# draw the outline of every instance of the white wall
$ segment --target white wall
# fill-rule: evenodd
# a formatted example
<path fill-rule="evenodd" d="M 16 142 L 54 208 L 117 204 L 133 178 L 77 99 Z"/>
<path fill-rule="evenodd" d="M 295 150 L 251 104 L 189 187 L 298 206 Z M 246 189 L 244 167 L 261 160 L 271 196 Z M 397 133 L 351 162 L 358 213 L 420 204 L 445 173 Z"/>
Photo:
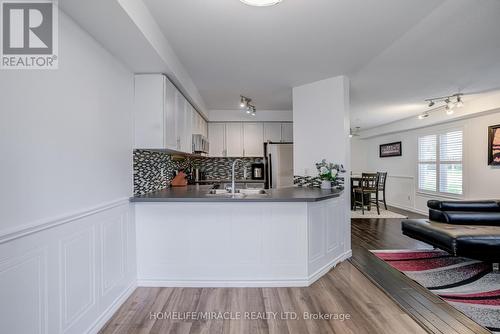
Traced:
<path fill-rule="evenodd" d="M 417 139 L 420 134 L 431 133 L 437 130 L 444 129 L 462 128 L 464 132 L 464 194 L 463 199 L 500 199 L 500 169 L 488 166 L 487 159 L 487 148 L 488 126 L 500 123 L 500 108 L 496 112 L 468 119 L 455 121 L 443 124 L 366 139 L 356 139 L 351 142 L 352 156 L 352 170 L 356 172 L 369 171 L 388 171 L 387 195 L 389 203 L 396 206 L 427 213 L 426 201 L 434 197 L 417 193 Z M 379 158 L 379 144 L 402 141 L 403 154 L 401 157 Z"/>
<path fill-rule="evenodd" d="M 133 75 L 67 16 L 60 12 L 59 23 L 60 69 L 51 71 L 23 70 L 0 71 L 0 183 L 2 187 L 0 198 L 0 317 L 2 332 L 15 333 L 74 333 L 95 332 L 135 286 L 135 227 L 127 198 L 132 194 L 132 159 L 133 127 L 132 119 Z"/>
<path fill-rule="evenodd" d="M 317 176 L 315 164 L 325 158 L 329 161 L 346 165 L 350 164 L 349 157 L 349 144 L 348 140 L 349 124 L 349 82 L 346 77 L 340 76 L 293 88 L 293 111 L 294 133 L 294 175 L 306 175 Z"/>
<path fill-rule="evenodd" d="M 255 122 L 278 121 L 293 121 L 293 115 L 292 111 L 286 110 L 258 110 L 255 117 L 247 114 L 241 110 L 234 109 L 236 110 L 210 110 L 209 115 L 209 121 L 214 122 L 234 121 Z"/>

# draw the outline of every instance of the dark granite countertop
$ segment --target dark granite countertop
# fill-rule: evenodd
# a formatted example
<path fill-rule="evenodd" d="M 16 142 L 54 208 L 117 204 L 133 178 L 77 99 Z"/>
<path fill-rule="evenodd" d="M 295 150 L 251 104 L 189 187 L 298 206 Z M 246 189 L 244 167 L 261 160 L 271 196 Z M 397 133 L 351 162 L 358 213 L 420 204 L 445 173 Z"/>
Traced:
<path fill-rule="evenodd" d="M 196 186 L 190 186 L 184 187 L 168 188 L 155 192 L 143 195 L 139 195 L 131 198 L 131 202 L 315 202 L 337 197 L 342 194 L 343 190 L 323 190 L 318 188 L 292 187 L 276 189 L 266 189 L 267 195 L 250 195 L 233 197 L 225 195 L 208 195 L 211 185 L 200 185 Z"/>

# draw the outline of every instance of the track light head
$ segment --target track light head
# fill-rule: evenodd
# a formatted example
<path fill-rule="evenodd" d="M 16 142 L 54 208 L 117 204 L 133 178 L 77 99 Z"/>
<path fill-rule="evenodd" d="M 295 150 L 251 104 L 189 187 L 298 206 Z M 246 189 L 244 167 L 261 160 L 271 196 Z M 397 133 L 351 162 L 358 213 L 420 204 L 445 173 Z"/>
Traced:
<path fill-rule="evenodd" d="M 429 117 L 429 113 L 422 113 L 424 114 L 420 114 L 417 118 L 420 120 L 422 120 L 428 117 Z"/>
<path fill-rule="evenodd" d="M 462 100 L 460 95 L 457 96 L 457 100 L 456 104 L 457 108 L 460 108 L 464 106 L 464 104 Z"/>
<path fill-rule="evenodd" d="M 436 103 L 432 100 L 431 100 L 428 105 L 428 107 L 433 107 L 435 104 Z"/>
<path fill-rule="evenodd" d="M 451 98 L 447 98 L 445 101 L 446 105 L 446 109 L 449 110 L 455 107 L 455 103 L 454 103 L 449 99 Z"/>

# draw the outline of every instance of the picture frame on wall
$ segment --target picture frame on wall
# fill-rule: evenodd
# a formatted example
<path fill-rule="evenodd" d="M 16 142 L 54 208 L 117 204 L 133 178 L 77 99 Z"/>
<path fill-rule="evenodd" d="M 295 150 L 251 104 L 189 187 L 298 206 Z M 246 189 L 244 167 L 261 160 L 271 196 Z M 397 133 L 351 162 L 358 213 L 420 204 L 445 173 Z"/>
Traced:
<path fill-rule="evenodd" d="M 379 158 L 403 156 L 402 155 L 402 142 L 400 141 L 398 142 L 394 142 L 380 145 L 379 150 Z"/>
<path fill-rule="evenodd" d="M 488 127 L 488 165 L 495 166 L 500 166 L 500 124 Z"/>

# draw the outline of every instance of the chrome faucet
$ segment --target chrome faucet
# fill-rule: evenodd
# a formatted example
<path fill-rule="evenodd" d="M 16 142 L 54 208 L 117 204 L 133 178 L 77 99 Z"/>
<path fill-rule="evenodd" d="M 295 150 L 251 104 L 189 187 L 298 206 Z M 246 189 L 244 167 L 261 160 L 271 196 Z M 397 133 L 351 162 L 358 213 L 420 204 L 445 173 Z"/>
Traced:
<path fill-rule="evenodd" d="M 239 159 L 235 159 L 232 165 L 232 180 L 231 189 L 231 193 L 234 197 L 235 193 L 235 167 L 237 162 L 243 162 L 243 161 Z"/>

